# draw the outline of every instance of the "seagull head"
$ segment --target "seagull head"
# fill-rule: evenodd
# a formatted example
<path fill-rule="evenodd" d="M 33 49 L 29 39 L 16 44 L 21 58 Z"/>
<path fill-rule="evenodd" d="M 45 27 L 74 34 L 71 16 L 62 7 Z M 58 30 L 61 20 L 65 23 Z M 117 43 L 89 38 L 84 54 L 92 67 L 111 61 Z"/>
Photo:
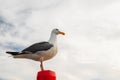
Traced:
<path fill-rule="evenodd" d="M 50 38 L 49 37 L 49 42 L 53 44 L 57 43 L 56 42 L 56 36 L 59 34 L 65 35 L 65 33 L 56 28 L 52 30 Z"/>
<path fill-rule="evenodd" d="M 52 34 L 53 33 L 57 35 L 60 34 L 65 35 L 65 33 L 56 28 L 52 30 Z"/>

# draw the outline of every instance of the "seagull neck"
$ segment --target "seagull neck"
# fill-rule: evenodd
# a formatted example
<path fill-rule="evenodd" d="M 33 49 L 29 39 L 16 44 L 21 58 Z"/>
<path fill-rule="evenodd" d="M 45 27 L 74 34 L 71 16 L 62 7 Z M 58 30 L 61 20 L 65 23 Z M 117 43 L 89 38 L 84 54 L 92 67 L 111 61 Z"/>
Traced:
<path fill-rule="evenodd" d="M 57 39 L 57 35 L 52 33 L 51 33 L 49 41 L 51 44 L 56 44 Z"/>

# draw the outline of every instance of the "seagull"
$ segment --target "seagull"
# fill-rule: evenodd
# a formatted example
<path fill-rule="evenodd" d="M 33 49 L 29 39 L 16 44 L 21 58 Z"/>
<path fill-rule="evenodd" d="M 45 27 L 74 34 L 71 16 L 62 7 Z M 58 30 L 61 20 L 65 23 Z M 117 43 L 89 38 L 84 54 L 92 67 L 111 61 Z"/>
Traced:
<path fill-rule="evenodd" d="M 52 30 L 51 33 L 50 37 L 48 41 L 40 42 L 34 44 L 26 48 L 20 52 L 15 52 L 7 51 L 6 53 L 10 54 L 15 58 L 22 58 L 31 59 L 36 61 L 40 61 L 40 66 L 41 70 L 44 70 L 43 64 L 43 60 L 44 61 L 48 60 L 52 58 L 56 55 L 57 51 L 57 35 L 60 34 L 65 35 L 65 33 L 60 31 L 58 30 L 60 29 L 56 29 L 56 28 Z"/>

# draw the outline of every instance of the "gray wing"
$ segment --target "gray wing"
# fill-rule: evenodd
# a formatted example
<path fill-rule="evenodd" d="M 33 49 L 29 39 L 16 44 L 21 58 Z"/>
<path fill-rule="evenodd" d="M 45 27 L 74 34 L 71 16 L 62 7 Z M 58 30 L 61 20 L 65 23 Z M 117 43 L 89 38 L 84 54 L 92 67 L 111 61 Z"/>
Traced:
<path fill-rule="evenodd" d="M 42 42 L 40 43 L 36 43 L 27 48 L 22 51 L 22 52 L 24 55 L 26 51 L 34 53 L 38 51 L 44 51 L 49 49 L 54 46 L 48 42 Z"/>

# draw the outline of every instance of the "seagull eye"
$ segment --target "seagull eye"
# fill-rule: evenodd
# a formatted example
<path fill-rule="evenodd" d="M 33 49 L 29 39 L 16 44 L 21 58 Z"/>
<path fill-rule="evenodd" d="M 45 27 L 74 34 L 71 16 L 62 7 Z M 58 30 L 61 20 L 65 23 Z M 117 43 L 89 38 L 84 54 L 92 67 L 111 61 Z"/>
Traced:
<path fill-rule="evenodd" d="M 60 31 L 58 29 L 55 30 Z"/>

